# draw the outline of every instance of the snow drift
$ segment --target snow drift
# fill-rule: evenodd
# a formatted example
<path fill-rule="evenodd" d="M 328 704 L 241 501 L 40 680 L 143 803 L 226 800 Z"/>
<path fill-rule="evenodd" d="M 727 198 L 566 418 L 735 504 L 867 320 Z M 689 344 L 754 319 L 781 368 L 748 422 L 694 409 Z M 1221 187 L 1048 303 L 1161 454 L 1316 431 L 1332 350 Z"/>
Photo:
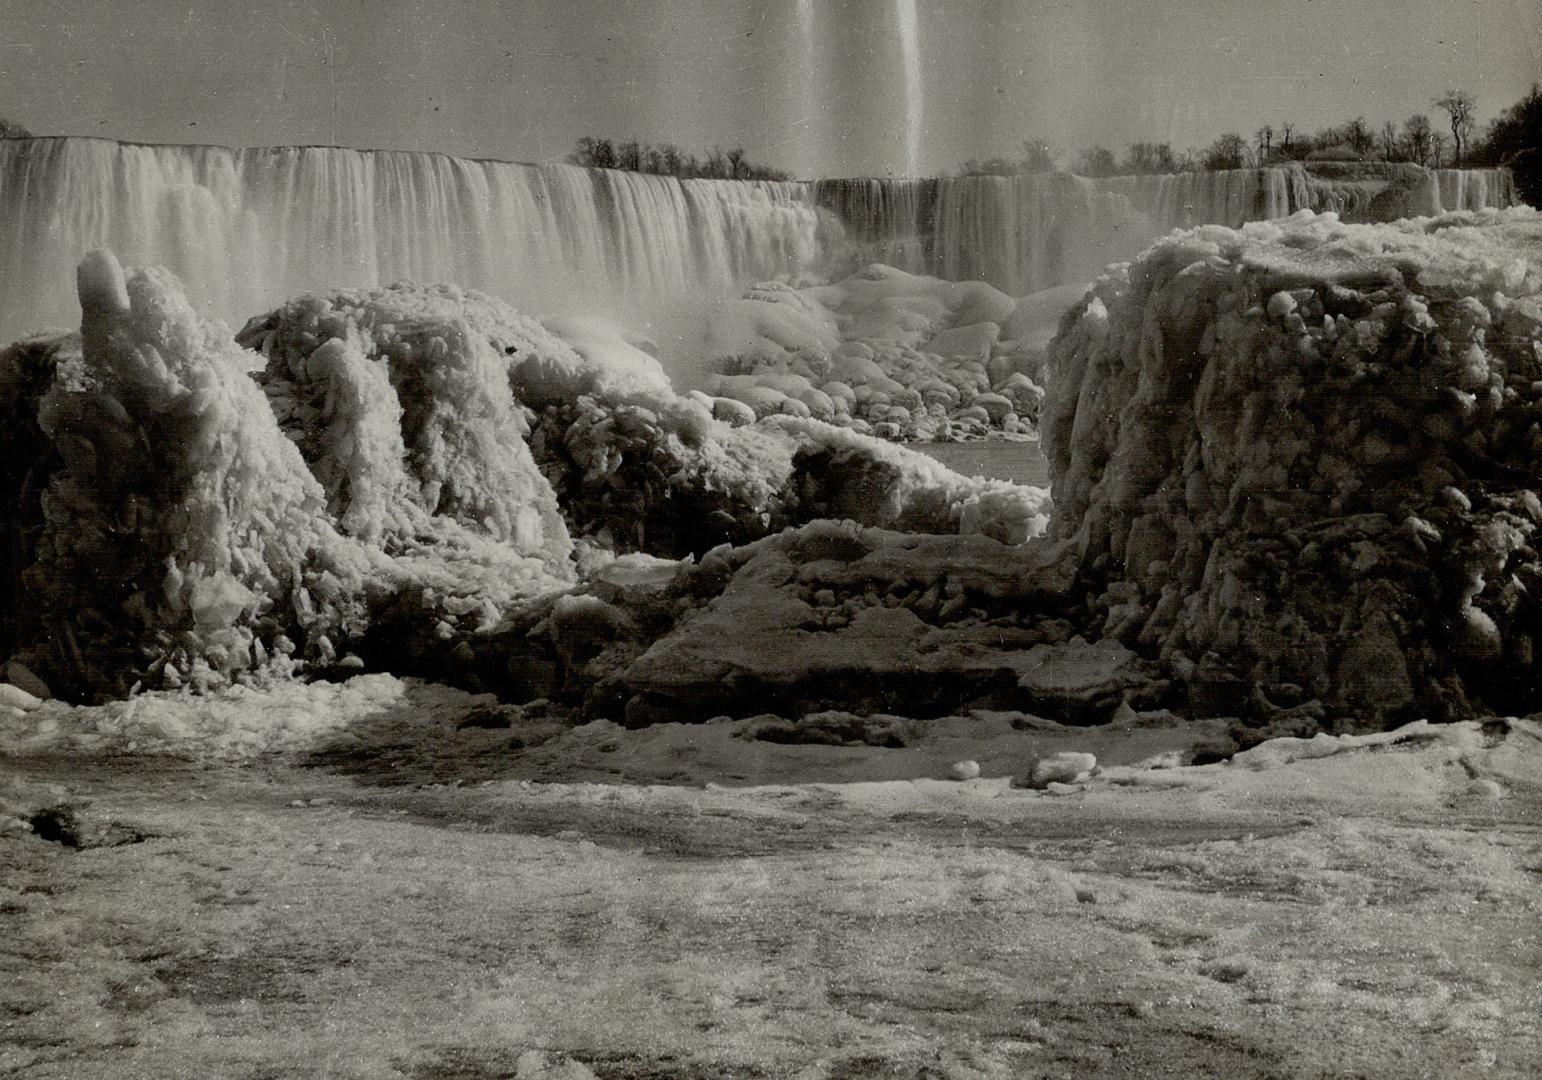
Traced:
<path fill-rule="evenodd" d="M 1364 226 L 1305 211 L 1283 222 L 1192 229 L 1163 239 L 1133 264 L 1111 267 L 1067 319 L 1051 348 L 1053 367 L 1043 429 L 1057 509 L 1052 535 L 1073 544 L 1107 636 L 1156 653 L 1187 683 L 1194 708 L 1312 728 L 1322 718 L 1461 717 L 1480 709 L 1529 709 L 1537 701 L 1542 572 L 1534 543 L 1542 513 L 1535 465 L 1542 435 L 1542 219 L 1527 207 Z"/>

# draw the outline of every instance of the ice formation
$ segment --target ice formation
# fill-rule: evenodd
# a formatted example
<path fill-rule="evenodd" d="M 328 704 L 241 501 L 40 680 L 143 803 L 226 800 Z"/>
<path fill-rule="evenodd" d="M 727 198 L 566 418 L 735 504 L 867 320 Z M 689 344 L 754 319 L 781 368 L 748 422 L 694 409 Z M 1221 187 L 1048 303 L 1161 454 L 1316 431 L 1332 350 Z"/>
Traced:
<path fill-rule="evenodd" d="M 1321 720 L 1466 717 L 1478 708 L 1521 709 L 1537 701 L 1541 571 L 1534 544 L 1542 512 L 1534 461 L 1542 446 L 1542 219 L 1528 207 L 1364 226 L 1305 211 L 1284 221 L 1178 232 L 1098 280 L 1055 339 L 1043 434 L 1057 499 L 1052 534 L 1074 546 L 1106 635 L 1157 656 L 1188 685 L 1195 710 L 1243 714 L 1308 731 Z"/>
<path fill-rule="evenodd" d="M 710 318 L 703 348 L 716 375 L 707 382 L 710 394 L 742 403 L 757 415 L 811 416 L 895 441 L 970 439 L 993 433 L 1026 437 L 1033 433 L 1042 395 L 1043 352 L 1061 313 L 1085 290 L 1081 286 L 1035 294 L 1017 302 L 984 282 L 948 282 L 875 264 L 840 282 L 798 289 L 779 283 L 758 284 L 741 298 L 721 305 Z"/>
<path fill-rule="evenodd" d="M 1211 223 L 1236 226 L 1248 221 L 1280 218 L 1302 209 L 1348 213 L 1357 221 L 1383 221 L 1401 217 L 1507 206 L 1513 201 L 1513 184 L 1504 170 L 1434 170 L 1377 163 L 1313 163 L 1264 168 L 1129 176 L 1093 179 L 1060 173 L 999 177 L 962 177 L 927 179 L 831 179 L 813 184 L 812 200 L 835 214 L 844 228 L 830 237 L 841 256 L 859 263 L 878 261 L 911 272 L 955 280 L 983 280 L 1015 296 L 1093 278 L 1108 262 L 1132 258 L 1144 245 L 1175 228 Z"/>
<path fill-rule="evenodd" d="M 674 392 L 656 359 L 614 327 L 594 321 L 537 323 L 487 296 L 443 285 L 303 296 L 249 322 L 237 337 L 195 315 L 172 276 L 158 269 L 123 273 L 113 256 L 98 252 L 80 266 L 81 333 L 23 340 L 0 354 L 0 409 L 6 414 L 3 501 L 7 519 L 3 650 L 17 670 L 37 671 L 71 697 L 116 697 L 139 687 L 211 687 L 294 672 L 356 669 L 386 649 L 381 637 L 425 635 L 438 659 L 473 652 L 467 638 L 492 632 L 515 607 L 560 590 L 626 552 L 682 556 L 832 514 L 920 531 L 977 534 L 1015 545 L 1047 527 L 1045 491 L 955 475 L 926 456 L 812 419 L 786 416 L 741 426 L 714 417 L 710 401 Z M 568 603 L 554 625 L 582 624 L 586 608 Z"/>
<path fill-rule="evenodd" d="M 306 296 L 247 323 L 237 340 L 269 357 L 262 380 L 276 413 L 322 480 L 344 476 L 333 447 L 355 445 L 321 407 L 334 396 L 335 356 L 355 356 L 385 398 L 379 415 L 402 420 L 371 438 L 378 445 L 405 438 L 405 465 L 427 511 L 463 507 L 505 536 L 524 514 L 548 533 L 560 512 L 569 532 L 615 552 L 640 551 L 673 557 L 703 552 L 721 542 L 745 542 L 790 524 L 828 516 L 925 532 L 975 532 L 1018 544 L 1048 527 L 1044 493 L 1001 482 L 964 479 L 922 455 L 814 419 L 771 410 L 762 423 L 729 415 L 708 394 L 676 392 L 659 361 L 620 329 L 601 320 L 562 318 L 539 324 L 486 295 L 450 287 L 400 286 L 382 290 Z M 527 445 L 545 480 L 535 491 L 512 480 Z M 331 512 L 370 521 L 404 507 L 392 497 L 372 512 L 334 504 Z M 400 489 L 402 468 L 392 464 L 395 483 L 373 481 L 381 493 Z"/>
<path fill-rule="evenodd" d="M 112 256 L 97 252 L 80 265 L 81 334 L 19 342 L 0 355 L 0 396 L 9 419 L 7 442 L 7 652 L 76 695 L 120 696 L 137 686 L 221 686 L 232 678 L 349 665 L 374 606 L 405 590 L 432 596 L 449 618 L 495 619 L 502 603 L 572 579 L 571 543 L 549 490 L 518 434 L 467 420 L 513 419 L 511 406 L 486 393 L 489 368 L 467 332 L 427 341 L 424 366 L 399 365 L 405 376 L 430 380 L 427 415 L 405 423 L 393 389 L 367 361 L 359 329 L 319 345 L 308 355 L 303 392 L 291 381 L 266 398 L 250 370 L 262 359 L 240 348 L 220 325 L 198 319 L 164 270 L 122 271 Z"/>

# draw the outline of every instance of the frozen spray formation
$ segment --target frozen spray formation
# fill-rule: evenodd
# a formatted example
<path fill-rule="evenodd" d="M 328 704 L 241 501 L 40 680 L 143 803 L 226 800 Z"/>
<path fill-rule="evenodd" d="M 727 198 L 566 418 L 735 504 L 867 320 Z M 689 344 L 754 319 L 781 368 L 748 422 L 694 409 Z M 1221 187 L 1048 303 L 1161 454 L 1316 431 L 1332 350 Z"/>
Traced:
<path fill-rule="evenodd" d="M 112 255 L 93 253 L 80 266 L 81 333 L 25 339 L 0 353 L 4 568 L 0 650 L 72 698 L 122 697 L 136 687 L 212 687 L 303 672 L 357 669 L 397 641 L 430 641 L 418 658 L 431 666 L 477 663 L 473 648 L 524 603 L 557 594 L 619 554 L 684 556 L 721 540 L 744 541 L 833 512 L 862 523 L 1021 542 L 1047 527 L 1046 492 L 955 475 L 925 456 L 808 418 L 781 416 L 743 425 L 714 418 L 709 400 L 675 393 L 658 362 L 604 323 L 558 320 L 545 327 L 490 297 L 451 286 L 407 286 L 299 298 L 249 322 L 238 337 L 196 314 L 164 270 L 122 271 Z M 484 686 L 527 685 L 499 658 Z"/>
<path fill-rule="evenodd" d="M 374 287 L 404 279 L 478 288 L 530 312 L 651 318 L 682 296 L 729 296 L 752 282 L 816 270 L 838 276 L 875 261 L 952 280 L 980 279 L 1014 295 L 1090 278 L 1107 261 L 1131 257 L 1148 241 L 1174 227 L 1211 222 L 1233 225 L 1307 208 L 1350 212 L 1369 220 L 1507 204 L 1509 181 L 1504 172 L 1358 167 L 1353 176 L 1310 175 L 1298 167 L 1088 180 L 1067 175 L 929 180 L 832 180 L 809 184 L 683 180 L 614 171 L 465 160 L 436 154 L 315 147 L 241 149 L 201 146 L 144 146 L 81 138 L 0 139 L 0 341 L 42 328 L 73 326 L 78 313 L 59 287 L 86 251 L 109 248 L 127 263 L 163 265 L 184 281 L 195 310 L 233 323 L 309 290 Z"/>
<path fill-rule="evenodd" d="M 1480 709 L 1525 710 L 1537 701 L 1542 565 L 1535 542 L 1542 515 L 1536 462 L 1542 450 L 1542 217 L 1529 207 L 1362 227 L 1306 212 L 1283 222 L 1200 228 L 1165 238 L 1132 265 L 1111 268 L 1067 319 L 1051 349 L 1053 369 L 1042 429 L 1057 499 L 1052 535 L 1072 545 L 1107 636 L 1157 656 L 1188 685 L 1195 708 L 1310 729 L 1323 718 L 1461 717 Z"/>
<path fill-rule="evenodd" d="M 736 300 L 723 302 L 709 320 L 701 349 L 715 373 L 705 385 L 719 399 L 728 398 L 759 416 L 784 413 L 827 420 L 887 439 L 937 441 L 975 438 L 993 432 L 1025 437 L 1033 433 L 1042 394 L 1042 356 L 1063 309 L 1078 299 L 1084 287 L 1037 294 L 1017 302 L 984 282 L 951 282 L 875 264 L 842 281 L 799 289 L 777 283 L 761 283 Z"/>
<path fill-rule="evenodd" d="M 286 439 L 252 372 L 262 359 L 236 345 L 222 325 L 198 318 L 164 270 L 123 273 L 112 256 L 96 252 L 80 267 L 81 334 L 21 341 L 0 354 L 0 402 L 4 412 L 5 640 L 6 651 L 74 697 L 121 696 L 138 686 L 219 686 L 234 678 L 346 666 L 375 606 L 406 590 L 457 614 L 491 622 L 511 599 L 570 581 L 572 542 L 516 425 L 500 431 L 492 421 L 513 419 L 505 369 L 461 322 L 452 322 L 422 354 L 436 384 L 432 415 L 405 433 L 391 385 L 366 360 L 358 331 L 313 352 L 308 374 L 326 390 L 311 439 Z M 493 388 L 505 388 L 501 414 Z"/>

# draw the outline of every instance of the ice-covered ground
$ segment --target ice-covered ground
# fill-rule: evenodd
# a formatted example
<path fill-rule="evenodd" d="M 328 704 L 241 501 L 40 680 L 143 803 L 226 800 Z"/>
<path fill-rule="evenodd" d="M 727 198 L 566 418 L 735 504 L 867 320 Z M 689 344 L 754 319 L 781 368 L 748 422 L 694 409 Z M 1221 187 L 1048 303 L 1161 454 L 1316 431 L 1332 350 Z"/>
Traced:
<path fill-rule="evenodd" d="M 1542 1063 L 1538 868 L 1542 846 L 1542 732 L 1528 720 L 1412 727 L 1384 736 L 1270 742 L 1225 764 L 1164 768 L 1199 736 L 1192 726 L 1067 729 L 1025 715 L 982 712 L 907 726 L 904 747 L 787 745 L 750 737 L 751 723 L 568 728 L 486 699 L 379 675 L 346 683 L 81 708 L 45 705 L 30 726 L 0 720 L 6 771 L 0 782 L 0 1066 L 26 1077 L 299 1076 L 366 1077 L 1018 1077 L 1157 1076 L 1249 1078 L 1482 1076 L 1526 1078 Z M 1099 776 L 1041 791 L 1011 785 L 1036 757 L 1071 748 L 1100 754 Z M 961 757 L 980 760 L 979 780 L 945 779 Z"/>

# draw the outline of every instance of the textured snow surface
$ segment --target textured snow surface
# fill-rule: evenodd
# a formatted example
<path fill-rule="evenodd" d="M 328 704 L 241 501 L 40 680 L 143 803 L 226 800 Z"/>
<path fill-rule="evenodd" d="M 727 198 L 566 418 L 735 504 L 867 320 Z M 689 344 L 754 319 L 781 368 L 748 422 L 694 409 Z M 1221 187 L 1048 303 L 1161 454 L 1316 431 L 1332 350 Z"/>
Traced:
<path fill-rule="evenodd" d="M 1161 240 L 1133 264 L 1111 267 L 1073 312 L 1051 347 L 1053 370 L 1043 432 L 1056 502 L 1055 535 L 1076 544 L 1085 570 L 1112 582 L 1100 598 L 1105 634 L 1159 653 L 1178 676 L 1204 687 L 1217 705 L 1309 730 L 1326 717 L 1470 716 L 1479 703 L 1502 710 L 1537 701 L 1538 562 L 1531 541 L 1542 515 L 1535 464 L 1542 437 L 1542 219 L 1530 207 L 1372 225 L 1346 225 L 1333 216 L 1304 212 L 1284 221 L 1188 230 Z"/>
<path fill-rule="evenodd" d="M 240 768 L 208 742 L 189 763 L 155 725 L 164 698 L 52 713 L 107 752 L 138 738 L 145 753 L 18 754 L 0 779 L 5 1031 L 0 1063 L 29 1077 L 114 1080 L 126 1076 L 540 1076 L 531 1061 L 560 1062 L 562 1076 L 990 1077 L 1171 1076 L 1273 1080 L 1534 1077 L 1542 1049 L 1536 996 L 1540 739 L 1534 723 L 1457 724 L 1270 766 L 1153 767 L 1114 749 L 1133 741 L 1156 753 L 1180 731 L 1019 728 L 982 713 L 914 726 L 909 746 L 787 745 L 741 737 L 750 722 L 659 726 L 631 734 L 601 722 L 551 734 L 526 717 L 491 730 L 486 700 L 430 696 L 410 683 L 370 713 L 360 679 L 347 688 L 308 687 L 314 713 L 337 705 L 351 721 Z M 1008 779 L 1060 750 L 1096 752 L 1101 775 L 1036 791 Z M 950 763 L 977 759 L 979 779 L 945 779 Z M 249 695 L 253 728 L 267 695 Z"/>

